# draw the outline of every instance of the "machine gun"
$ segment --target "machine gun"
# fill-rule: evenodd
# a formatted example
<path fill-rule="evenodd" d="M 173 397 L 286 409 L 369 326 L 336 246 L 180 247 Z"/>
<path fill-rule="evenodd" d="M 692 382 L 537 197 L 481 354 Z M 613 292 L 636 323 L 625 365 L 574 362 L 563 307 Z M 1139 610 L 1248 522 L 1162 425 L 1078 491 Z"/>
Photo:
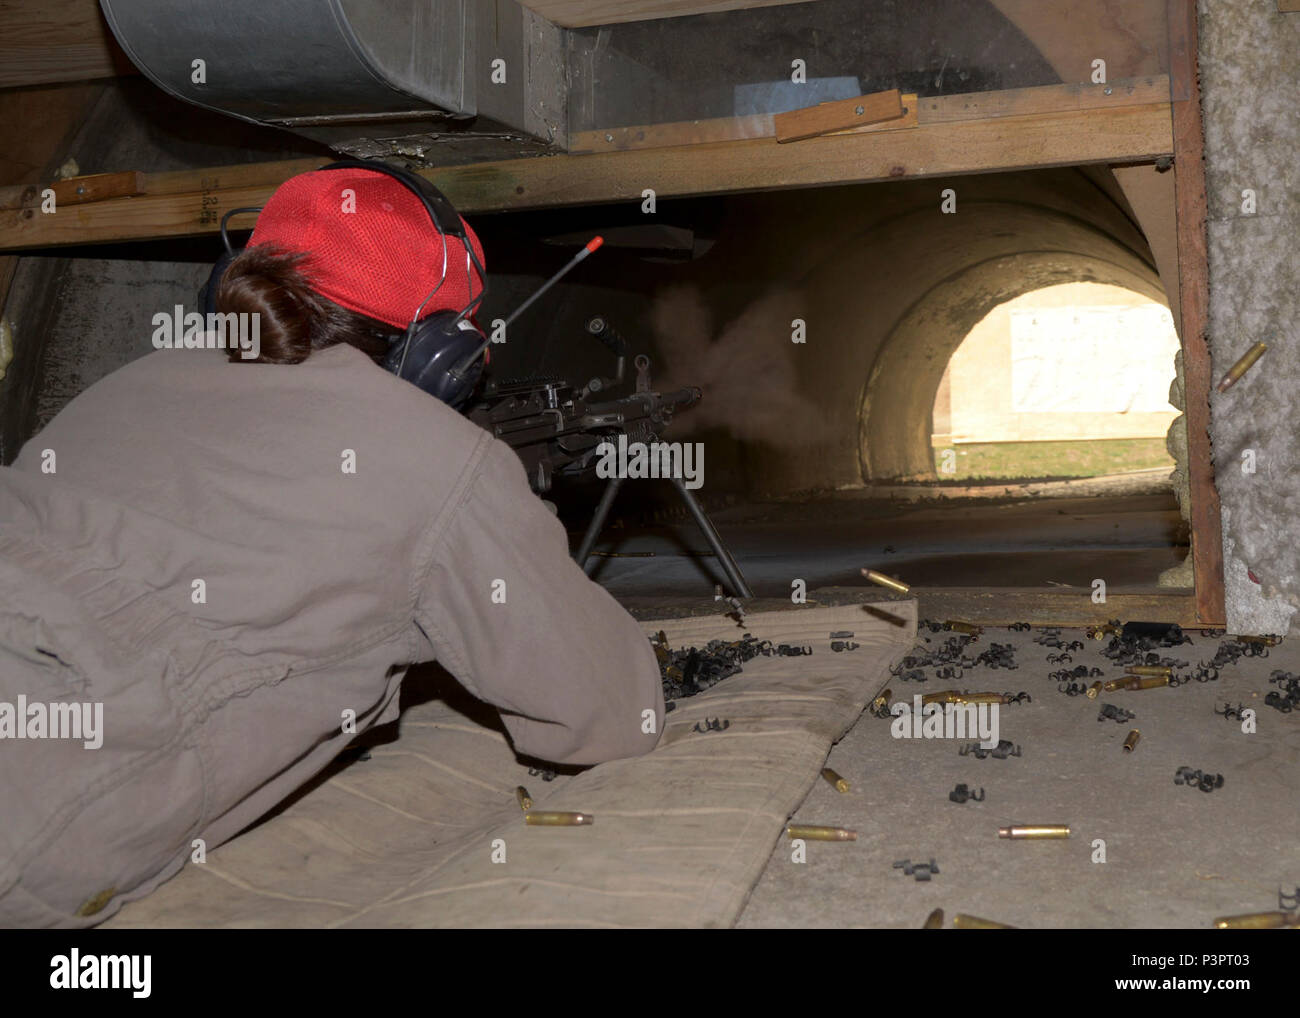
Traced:
<path fill-rule="evenodd" d="M 626 342 L 602 316 L 589 318 L 586 331 L 602 340 L 617 356 L 617 368 L 613 378 L 593 377 L 580 391 L 559 377 L 505 381 L 486 385 L 482 401 L 468 411 L 469 418 L 514 448 L 527 469 L 532 488 L 540 494 L 550 491 L 556 475 L 572 477 L 593 472 L 600 444 L 626 434 L 628 443 L 656 441 L 677 411 L 691 406 L 701 398 L 701 389 L 692 387 L 659 394 L 651 388 L 649 358 L 640 354 L 634 361 L 637 374 L 634 393 L 618 398 L 608 398 L 608 392 L 623 384 L 627 351 Z"/>
<path fill-rule="evenodd" d="M 624 383 L 628 344 L 603 316 L 595 316 L 586 322 L 586 331 L 603 342 L 617 359 L 614 377 L 594 377 L 580 389 L 557 377 L 488 383 L 481 400 L 467 412 L 467 417 L 512 447 L 524 463 L 533 490 L 540 494 L 550 491 L 556 478 L 594 475 L 602 444 L 616 442 L 621 434 L 628 444 L 656 442 L 676 412 L 699 402 L 702 390 L 691 386 L 666 393 L 655 392 L 650 381 L 650 359 L 643 354 L 634 359 L 636 376 L 634 392 L 615 399 L 607 394 Z M 670 478 L 711 547 L 737 597 L 753 597 L 734 560 L 721 541 L 711 521 L 681 478 Z M 611 477 L 574 558 L 584 567 L 625 478 Z"/>

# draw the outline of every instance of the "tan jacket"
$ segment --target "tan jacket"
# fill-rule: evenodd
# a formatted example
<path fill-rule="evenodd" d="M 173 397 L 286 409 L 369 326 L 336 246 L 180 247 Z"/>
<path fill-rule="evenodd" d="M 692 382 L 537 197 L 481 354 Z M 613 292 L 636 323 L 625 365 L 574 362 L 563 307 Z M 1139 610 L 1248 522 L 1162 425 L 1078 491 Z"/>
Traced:
<path fill-rule="evenodd" d="M 208 849 L 233 836 L 322 769 L 359 731 L 396 715 L 398 686 L 407 664 L 436 658 L 474 694 L 499 709 L 518 752 L 558 763 L 589 764 L 648 752 L 662 730 L 663 699 L 654 654 L 635 622 L 570 560 L 563 528 L 529 489 L 522 464 L 509 447 L 350 347 L 339 345 L 294 366 L 230 364 L 221 351 L 162 349 L 114 373 L 72 401 L 0 477 L 0 925 L 90 925 L 176 872 L 202 840 Z M 102 709 L 102 746 L 86 749 L 87 738 L 15 738 L 19 696 L 27 699 L 26 736 L 39 731 L 34 715 L 46 714 L 47 734 L 73 734 L 74 714 L 66 705 L 56 733 L 52 704 L 80 704 L 87 727 Z"/>

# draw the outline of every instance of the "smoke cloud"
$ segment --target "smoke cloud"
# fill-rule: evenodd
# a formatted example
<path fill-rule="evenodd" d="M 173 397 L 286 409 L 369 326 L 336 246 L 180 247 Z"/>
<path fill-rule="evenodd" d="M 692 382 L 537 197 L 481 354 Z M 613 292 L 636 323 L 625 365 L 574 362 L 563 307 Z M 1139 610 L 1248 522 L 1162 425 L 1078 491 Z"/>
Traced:
<path fill-rule="evenodd" d="M 703 390 L 703 400 L 675 420 L 685 432 L 722 427 L 739 440 L 765 443 L 789 450 L 828 439 L 830 429 L 823 410 L 814 400 L 799 392 L 795 357 L 808 355 L 808 347 L 792 342 L 792 320 L 801 316 L 802 302 L 791 292 L 776 293 L 755 301 L 730 323 L 716 333 L 710 310 L 695 286 L 676 286 L 659 293 L 652 305 L 651 322 L 662 361 L 654 378 L 655 388 L 664 391 L 694 384 Z"/>

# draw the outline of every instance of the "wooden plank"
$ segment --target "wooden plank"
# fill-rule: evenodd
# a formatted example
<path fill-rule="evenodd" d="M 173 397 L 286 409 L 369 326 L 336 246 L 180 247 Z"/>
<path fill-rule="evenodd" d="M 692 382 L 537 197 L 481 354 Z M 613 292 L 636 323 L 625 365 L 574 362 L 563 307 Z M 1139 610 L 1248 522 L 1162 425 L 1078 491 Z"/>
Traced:
<path fill-rule="evenodd" d="M 1054 85 L 918 99 L 914 92 L 901 95 L 906 112 L 901 119 L 852 129 L 861 132 L 902 129 L 933 124 L 1012 117 L 1069 110 L 1098 109 L 1169 102 L 1169 78 L 1163 75 L 1114 82 L 1109 86 L 1086 84 Z M 772 115 L 762 114 L 740 117 L 707 119 L 576 132 L 570 136 L 569 149 L 572 154 L 714 143 L 775 136 Z"/>
<path fill-rule="evenodd" d="M 569 136 L 569 154 L 586 154 L 594 152 L 673 147 L 696 144 L 711 144 L 757 138 L 775 137 L 772 114 L 757 114 L 740 117 L 729 117 L 665 123 L 580 132 Z M 901 95 L 904 113 L 896 120 L 831 132 L 835 134 L 864 133 L 909 129 L 918 127 L 918 97 L 914 92 Z"/>
<path fill-rule="evenodd" d="M 574 155 L 610 151 L 625 151 L 633 149 L 660 148 L 699 144 L 712 144 L 758 138 L 774 137 L 771 114 L 756 114 L 739 117 L 727 117 L 613 128 L 572 133 L 569 137 L 569 153 Z"/>
<path fill-rule="evenodd" d="M 1122 105 L 1136 105 L 1170 101 L 1169 76 L 1159 75 L 1113 82 L 1106 84 L 1079 83 L 929 97 L 921 100 L 919 115 L 921 124 L 945 123 L 953 121 L 1018 116 L 1067 110 L 1099 109 Z"/>
<path fill-rule="evenodd" d="M 902 114 L 899 118 L 879 123 L 861 125 L 830 132 L 832 136 L 855 134 L 875 133 L 898 130 L 911 129 L 919 127 L 919 118 L 918 114 L 919 100 L 917 93 L 905 93 L 901 95 L 902 107 Z"/>
<path fill-rule="evenodd" d="M 155 196 L 184 194 L 199 191 L 210 192 L 263 185 L 273 188 L 298 173 L 307 172 L 329 162 L 329 158 L 312 158 L 212 167 L 191 171 L 174 171 L 158 173 L 138 173 L 138 194 Z M 39 208 L 41 188 L 51 184 L 0 187 L 0 209 Z"/>
<path fill-rule="evenodd" d="M 1189 461 L 1188 468 L 1191 503 L 1191 541 L 1198 617 L 1207 624 L 1224 625 L 1225 601 L 1220 500 L 1215 484 L 1209 428 L 1212 363 L 1206 334 L 1208 319 L 1208 289 L 1207 204 L 1197 63 L 1196 0 L 1168 0 L 1172 95 L 1183 97 L 1171 103 L 1175 163 L 1181 323 Z"/>
<path fill-rule="evenodd" d="M 1300 0 L 1278 0 L 1278 10 L 1281 12 L 1300 12 Z"/>
<path fill-rule="evenodd" d="M 54 193 L 56 205 L 86 203 L 114 198 L 137 196 L 144 193 L 143 181 L 144 174 L 138 171 L 123 171 L 111 173 L 74 177 L 59 181 L 49 187 Z"/>
<path fill-rule="evenodd" d="M 0 3 L 0 88 L 75 81 L 138 73 L 117 44 L 103 18 L 97 0 L 43 0 L 26 3 Z"/>
<path fill-rule="evenodd" d="M 1162 588 L 1136 588 L 1131 592 L 1111 592 L 1105 604 L 1093 604 L 1090 589 L 1064 590 L 1057 588 L 913 588 L 909 595 L 893 595 L 879 588 L 829 587 L 809 591 L 807 605 L 792 605 L 788 598 L 758 598 L 746 602 L 747 611 L 805 610 L 809 607 L 861 603 L 878 605 L 880 610 L 888 612 L 890 601 L 918 600 L 920 618 L 935 620 L 962 620 L 988 626 L 1004 626 L 1023 621 L 1037 627 L 1052 626 L 1079 628 L 1111 620 L 1176 623 L 1185 629 L 1204 628 L 1197 616 L 1193 591 Z M 618 599 L 639 620 L 715 615 L 719 613 L 718 605 L 710 598 L 684 596 L 654 597 L 636 595 Z"/>
<path fill-rule="evenodd" d="M 1083 627 L 1117 618 L 1123 621 L 1145 621 L 1175 623 L 1185 628 L 1197 628 L 1203 625 L 1197 614 L 1195 598 L 1189 593 L 1109 593 L 1105 604 L 1093 604 L 1088 590 L 1073 591 L 1030 589 L 912 588 L 920 603 L 921 617 L 938 620 L 955 619 L 986 625 L 1004 626 L 1016 622 L 1027 622 L 1035 626 Z"/>
<path fill-rule="evenodd" d="M 778 143 L 789 143 L 862 126 L 897 120 L 904 115 L 902 96 L 896 88 L 880 92 L 842 100 L 823 102 L 813 106 L 774 115 L 773 124 Z"/>
<path fill-rule="evenodd" d="M 809 0 L 526 0 L 522 5 L 562 27 L 587 27 L 743 9 L 804 3 Z"/>
<path fill-rule="evenodd" d="M 1151 160 L 1172 153 L 1172 131 L 1168 103 L 1017 117 L 1012 127 L 1004 120 L 953 122 L 908 130 L 818 137 L 790 147 L 766 139 L 662 149 L 526 158 L 421 171 L 466 213 L 641 200 L 643 189 L 652 188 L 660 198 L 1084 164 Z M 201 234 L 214 231 L 221 212 L 235 206 L 264 204 L 274 183 L 196 193 L 153 194 L 75 206 L 54 215 L 38 215 L 31 208 L 0 211 L 0 251 Z M 194 181 L 220 171 L 192 171 L 187 178 Z"/>

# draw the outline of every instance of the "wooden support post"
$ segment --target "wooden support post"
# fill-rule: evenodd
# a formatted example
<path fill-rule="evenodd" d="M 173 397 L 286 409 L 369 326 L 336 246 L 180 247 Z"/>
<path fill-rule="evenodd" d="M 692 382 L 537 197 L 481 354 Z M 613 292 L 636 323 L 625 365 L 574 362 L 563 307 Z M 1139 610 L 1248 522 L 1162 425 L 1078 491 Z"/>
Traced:
<path fill-rule="evenodd" d="M 1192 535 L 1191 539 L 1197 614 L 1203 624 L 1221 626 L 1225 618 L 1225 603 L 1220 502 L 1215 482 L 1209 426 L 1212 365 L 1206 333 L 1208 320 L 1208 254 L 1206 230 L 1207 206 L 1200 100 L 1197 70 L 1196 0 L 1168 0 L 1171 65 L 1170 70 L 1176 189 L 1181 321 L 1180 326 L 1183 354 Z"/>

